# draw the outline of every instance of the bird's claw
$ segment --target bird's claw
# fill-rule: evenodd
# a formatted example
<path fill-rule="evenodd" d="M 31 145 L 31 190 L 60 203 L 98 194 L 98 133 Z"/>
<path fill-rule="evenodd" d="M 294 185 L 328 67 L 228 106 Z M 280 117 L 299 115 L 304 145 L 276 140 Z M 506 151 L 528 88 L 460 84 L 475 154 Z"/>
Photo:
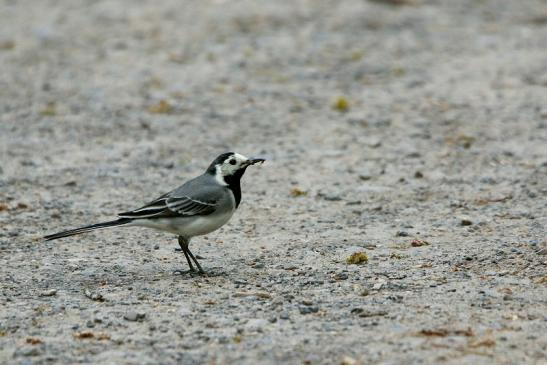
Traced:
<path fill-rule="evenodd" d="M 208 276 L 206 272 L 202 270 L 191 269 L 187 270 L 185 270 L 177 269 L 173 271 L 173 275 L 180 275 L 182 276 L 188 274 L 191 276 L 202 276 L 206 277 Z"/>

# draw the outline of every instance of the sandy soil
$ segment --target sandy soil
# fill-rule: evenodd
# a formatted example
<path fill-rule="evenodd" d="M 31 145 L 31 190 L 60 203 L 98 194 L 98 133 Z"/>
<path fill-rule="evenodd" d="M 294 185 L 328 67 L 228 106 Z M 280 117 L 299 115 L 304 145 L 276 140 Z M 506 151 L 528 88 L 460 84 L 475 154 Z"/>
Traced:
<path fill-rule="evenodd" d="M 435 0 L 381 1 L 5 1 L 0 6 L 0 363 L 29 364 L 107 363 L 112 364 L 463 364 L 545 364 L 547 356 L 547 245 L 546 238 L 547 152 L 547 5 L 546 1 Z M 243 180 L 243 203 L 227 227 L 191 242 L 210 277 L 172 274 L 186 265 L 173 236 L 144 229 L 118 229 L 43 243 L 42 234 L 113 218 L 117 212 L 134 208 L 202 172 L 216 155 L 227 150 L 267 157 L 267 164 L 249 171 Z M 354 252 L 365 252 L 369 262 L 358 265 L 345 261 Z"/>

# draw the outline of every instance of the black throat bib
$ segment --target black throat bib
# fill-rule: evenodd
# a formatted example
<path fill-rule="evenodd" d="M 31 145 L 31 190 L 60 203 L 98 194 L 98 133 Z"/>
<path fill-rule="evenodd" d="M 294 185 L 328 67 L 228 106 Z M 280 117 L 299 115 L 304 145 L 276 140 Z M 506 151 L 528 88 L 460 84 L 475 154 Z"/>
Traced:
<path fill-rule="evenodd" d="M 232 175 L 226 176 L 224 177 L 224 181 L 228 184 L 228 188 L 233 192 L 236 204 L 236 208 L 238 207 L 241 201 L 241 189 L 240 182 L 241 178 L 245 172 L 246 171 L 246 167 L 237 171 Z"/>

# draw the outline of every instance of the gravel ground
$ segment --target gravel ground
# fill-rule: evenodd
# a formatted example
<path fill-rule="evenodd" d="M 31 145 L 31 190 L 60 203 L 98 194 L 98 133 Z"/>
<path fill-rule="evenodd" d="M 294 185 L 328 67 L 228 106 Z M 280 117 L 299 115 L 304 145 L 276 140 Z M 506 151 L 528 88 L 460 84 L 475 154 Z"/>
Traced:
<path fill-rule="evenodd" d="M 547 2 L 539 0 L 259 1 L 3 1 L 0 7 L 0 363 L 221 364 L 547 364 L 547 246 L 546 238 L 547 152 Z M 243 180 L 243 203 L 228 225 L 208 236 L 195 238 L 190 246 L 209 273 L 208 278 L 172 274 L 187 267 L 174 236 L 145 229 L 108 230 L 45 243 L 39 238 L 46 233 L 113 218 L 115 213 L 136 207 L 202 172 L 216 155 L 229 150 L 268 158 L 265 165 L 249 170 Z M 347 258 L 360 251 L 369 257 L 366 263 L 348 265 Z"/>

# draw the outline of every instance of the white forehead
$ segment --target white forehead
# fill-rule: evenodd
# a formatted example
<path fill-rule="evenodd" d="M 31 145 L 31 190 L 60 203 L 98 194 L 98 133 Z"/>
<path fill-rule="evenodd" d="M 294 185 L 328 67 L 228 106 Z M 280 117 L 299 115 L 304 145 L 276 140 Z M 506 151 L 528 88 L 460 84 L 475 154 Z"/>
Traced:
<path fill-rule="evenodd" d="M 248 159 L 248 158 L 238 153 L 234 153 L 232 157 L 236 159 L 236 161 L 240 162 L 247 161 Z"/>

